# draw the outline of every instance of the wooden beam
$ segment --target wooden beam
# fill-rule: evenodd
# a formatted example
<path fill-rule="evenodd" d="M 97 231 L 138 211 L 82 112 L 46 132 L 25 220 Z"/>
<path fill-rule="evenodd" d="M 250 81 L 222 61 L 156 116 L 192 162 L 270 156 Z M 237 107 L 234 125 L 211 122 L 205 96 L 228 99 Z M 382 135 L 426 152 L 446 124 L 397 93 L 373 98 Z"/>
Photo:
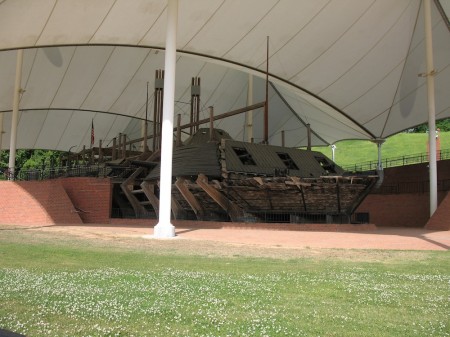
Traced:
<path fill-rule="evenodd" d="M 138 215 L 146 212 L 145 208 L 141 205 L 139 201 L 134 195 L 132 192 L 133 187 L 135 179 L 141 174 L 144 169 L 141 167 L 137 169 L 136 169 L 134 173 L 131 175 L 124 181 L 119 185 L 132 206 L 134 210 L 136 215 Z M 128 187 L 131 186 L 131 189 Z"/>
<path fill-rule="evenodd" d="M 213 121 L 219 120 L 222 119 L 233 116 L 238 114 L 252 110 L 253 110 L 264 107 L 265 102 L 262 102 L 254 104 L 253 105 L 242 108 L 228 112 L 218 115 L 214 116 Z M 210 122 L 210 118 L 206 118 L 206 119 L 199 120 L 198 122 L 186 124 L 182 126 L 181 125 L 181 129 L 189 128 L 189 127 L 197 125 L 205 124 Z"/>
<path fill-rule="evenodd" d="M 183 209 L 182 208 L 174 197 L 175 196 L 171 195 L 171 211 L 175 219 L 179 219 L 181 214 L 183 213 Z M 159 189 L 160 187 L 160 181 L 157 181 L 157 185 Z M 159 199 L 158 202 L 159 204 Z"/>
<path fill-rule="evenodd" d="M 310 187 L 311 185 L 311 183 L 302 182 L 301 179 L 301 178 L 293 176 L 289 178 L 292 180 L 290 182 L 289 180 L 285 181 L 286 186 L 287 185 L 294 185 L 299 187 L 300 186 Z"/>
<path fill-rule="evenodd" d="M 265 102 L 261 102 L 246 107 L 231 111 L 218 115 L 217 115 L 213 117 L 213 121 L 219 120 L 249 111 L 264 107 Z M 198 121 L 183 125 L 179 127 L 181 131 L 181 129 L 185 129 L 203 124 L 209 123 L 211 122 L 210 118 L 206 118 Z M 142 137 L 132 140 L 126 142 L 127 145 L 143 141 L 145 137 Z M 154 135 L 148 135 L 147 139 L 152 139 Z M 173 131 L 176 132 L 178 127 L 179 126 L 175 126 Z"/>
<path fill-rule="evenodd" d="M 261 177 L 253 177 L 253 178 L 259 185 L 263 186 L 264 184 L 264 183 Z"/>
<path fill-rule="evenodd" d="M 208 184 L 208 178 L 203 174 L 199 174 L 196 181 L 197 185 L 201 187 L 222 209 L 228 212 L 232 221 L 238 220 L 244 216 L 244 212 L 240 207 L 236 205 L 212 186 Z"/>
<path fill-rule="evenodd" d="M 172 194 L 171 202 L 172 214 L 173 212 L 174 219 L 183 219 L 183 215 L 185 212 L 184 210 Z"/>
<path fill-rule="evenodd" d="M 183 197 L 190 206 L 191 208 L 194 212 L 195 213 L 198 220 L 203 220 L 204 216 L 204 212 L 203 208 L 196 198 L 191 192 L 188 188 L 185 183 L 185 179 L 180 177 L 177 177 L 177 179 L 175 183 L 175 185 L 180 192 Z"/>
<path fill-rule="evenodd" d="M 151 205 L 157 214 L 159 211 L 159 200 L 154 193 L 154 189 L 155 185 L 151 184 L 146 181 L 144 181 L 140 185 Z"/>
<path fill-rule="evenodd" d="M 301 182 L 301 178 L 293 176 L 295 177 L 290 177 L 292 181 L 293 182 L 287 181 L 285 181 L 286 186 L 287 185 L 291 185 L 292 184 L 297 186 L 300 191 L 303 205 L 304 207 L 304 211 L 307 212 L 307 209 L 305 197 L 303 187 L 310 187 L 311 185 L 312 184 L 308 183 Z"/>

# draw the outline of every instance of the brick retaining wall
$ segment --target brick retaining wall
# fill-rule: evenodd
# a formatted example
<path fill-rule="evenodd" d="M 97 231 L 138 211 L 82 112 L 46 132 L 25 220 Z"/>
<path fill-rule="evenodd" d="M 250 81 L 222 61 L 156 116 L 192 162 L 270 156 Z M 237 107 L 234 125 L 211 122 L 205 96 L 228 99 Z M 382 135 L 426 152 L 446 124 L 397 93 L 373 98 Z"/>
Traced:
<path fill-rule="evenodd" d="M 440 204 L 438 208 L 431 218 L 427 223 L 425 227 L 426 229 L 435 230 L 450 230 L 450 193 L 447 193 L 444 199 Z"/>
<path fill-rule="evenodd" d="M 15 224 L 37 224 L 41 225 L 50 224 L 82 224 L 82 221 L 75 209 L 70 199 L 61 184 L 57 180 L 47 181 L 23 181 L 19 182 L 7 181 L 0 182 L 0 223 Z"/>
<path fill-rule="evenodd" d="M 108 223 L 110 219 L 112 191 L 111 182 L 109 178 L 72 177 L 74 178 L 68 178 L 58 179 L 66 191 L 74 206 L 80 211 L 79 214 L 84 223 Z"/>

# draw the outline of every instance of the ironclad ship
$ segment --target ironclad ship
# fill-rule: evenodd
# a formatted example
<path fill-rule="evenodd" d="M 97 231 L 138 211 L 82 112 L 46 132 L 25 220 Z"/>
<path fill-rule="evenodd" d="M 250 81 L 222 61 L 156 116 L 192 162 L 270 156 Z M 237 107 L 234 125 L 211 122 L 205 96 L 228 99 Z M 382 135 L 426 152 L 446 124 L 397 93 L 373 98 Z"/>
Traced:
<path fill-rule="evenodd" d="M 180 146 L 174 149 L 173 158 L 172 211 L 174 219 L 193 219 L 209 221 L 258 222 L 350 222 L 353 213 L 377 181 L 377 175 L 350 175 L 323 154 L 315 151 L 260 144 L 249 143 L 233 140 L 225 130 L 201 128 Z M 134 214 L 129 215 L 139 217 L 148 217 L 157 216 L 159 208 L 159 179 L 160 175 L 159 150 L 147 157 L 129 161 L 136 169 L 120 185 L 116 191 L 122 191 L 132 206 Z M 117 201 L 119 194 L 115 192 L 116 208 L 125 203 Z"/>

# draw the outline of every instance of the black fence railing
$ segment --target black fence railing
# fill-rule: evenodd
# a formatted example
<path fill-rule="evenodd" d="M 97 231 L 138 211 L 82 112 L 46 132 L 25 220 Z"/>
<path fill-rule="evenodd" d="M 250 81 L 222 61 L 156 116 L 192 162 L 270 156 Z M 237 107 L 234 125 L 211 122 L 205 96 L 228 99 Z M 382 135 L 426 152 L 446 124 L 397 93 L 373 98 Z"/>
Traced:
<path fill-rule="evenodd" d="M 429 153 L 422 153 L 420 154 L 416 154 L 397 157 L 390 158 L 386 158 L 382 160 L 382 164 L 383 168 L 395 167 L 416 164 L 429 162 Z M 342 167 L 345 171 L 360 172 L 376 170 L 378 165 L 378 161 L 368 161 L 351 165 L 347 165 Z M 445 160 L 450 159 L 450 149 L 443 150 L 437 151 L 437 160 Z"/>
<path fill-rule="evenodd" d="M 292 212 L 281 212 L 275 213 L 272 211 L 254 211 L 236 220 L 239 222 L 252 223 L 273 223 L 312 224 L 310 223 L 325 224 L 327 223 L 332 224 L 365 224 L 370 222 L 369 213 L 355 213 L 351 215 L 343 214 L 339 214 Z M 111 217 L 114 218 L 151 219 L 157 219 L 158 215 L 153 211 L 141 211 L 135 212 L 131 207 L 121 208 L 113 207 L 111 211 Z M 219 214 L 211 213 L 209 214 L 204 214 L 205 221 L 221 221 L 226 222 L 231 220 L 225 214 L 222 216 Z M 194 220 L 199 221 L 188 212 L 184 216 L 180 216 L 176 219 L 183 220 Z"/>
<path fill-rule="evenodd" d="M 346 214 L 324 213 L 291 212 L 275 212 L 268 210 L 266 211 L 251 211 L 246 217 L 242 218 L 242 222 L 274 223 L 290 223 L 303 224 L 301 223 L 309 224 L 313 223 L 324 224 L 328 223 L 330 224 L 369 223 L 369 213 L 355 213 L 351 215 Z"/>
<path fill-rule="evenodd" d="M 417 181 L 415 182 L 400 182 L 388 184 L 383 184 L 377 189 L 373 189 L 370 194 L 418 194 L 429 193 L 430 187 L 429 181 Z M 437 180 L 437 190 L 442 192 L 450 191 L 450 179 L 443 180 Z"/>
<path fill-rule="evenodd" d="M 14 173 L 14 180 L 28 181 L 33 180 L 42 180 L 53 179 L 63 177 L 104 177 L 111 171 L 108 167 L 96 165 L 78 165 L 71 167 L 52 167 L 41 169 L 32 169 L 26 170 L 17 168 Z M 0 173 L 3 179 L 11 179 L 13 178 L 7 168 L 4 168 Z"/>

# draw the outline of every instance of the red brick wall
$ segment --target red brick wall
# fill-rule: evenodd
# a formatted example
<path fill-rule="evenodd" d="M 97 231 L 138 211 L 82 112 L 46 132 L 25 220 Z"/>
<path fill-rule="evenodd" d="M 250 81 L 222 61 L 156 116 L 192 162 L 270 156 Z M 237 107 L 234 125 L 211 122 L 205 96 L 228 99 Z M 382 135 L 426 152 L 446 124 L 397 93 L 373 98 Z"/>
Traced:
<path fill-rule="evenodd" d="M 432 230 L 450 230 L 450 193 L 447 193 L 444 199 L 439 205 L 438 209 L 436 211 L 426 224 L 425 228 Z"/>
<path fill-rule="evenodd" d="M 66 192 L 58 181 L 32 181 L 22 182 L 0 181 L 0 223 L 15 224 L 31 224 L 35 225 L 52 224 L 81 224 L 82 222 L 75 210 Z"/>
<path fill-rule="evenodd" d="M 427 222 L 429 215 L 429 198 L 427 194 L 394 194 L 388 195 L 370 194 L 358 208 L 356 212 L 368 212 L 370 215 L 370 223 L 373 223 L 377 226 L 412 227 L 423 227 Z"/>
<path fill-rule="evenodd" d="M 11 182 L 6 181 L 0 182 L 0 223 L 44 224 L 63 223 L 95 223 L 128 224 L 132 225 L 147 224 L 154 226 L 155 221 L 136 219 L 110 219 L 112 188 L 110 178 L 101 178 L 75 177 L 49 181 Z M 369 195 L 358 208 L 357 212 L 370 212 L 370 223 L 379 226 L 391 226 L 424 227 L 429 219 L 429 193 L 413 194 Z M 428 170 L 426 163 L 398 168 L 385 169 L 384 185 L 399 182 L 423 181 L 428 179 Z M 439 203 L 446 199 L 439 207 L 434 218 L 428 223 L 427 228 L 449 230 L 448 222 L 450 218 L 450 202 L 447 193 L 441 192 L 438 196 Z M 363 230 L 364 226 L 349 225 L 347 229 L 344 225 L 316 224 L 268 224 L 258 228 L 285 228 L 300 230 Z M 450 160 L 438 162 L 438 180 L 450 179 Z M 203 226 L 252 227 L 248 224 L 213 223 L 199 223 Z M 183 222 L 177 226 L 192 226 L 192 223 Z M 75 207 L 83 211 L 75 213 Z"/>
<path fill-rule="evenodd" d="M 74 206 L 80 210 L 79 214 L 84 223 L 109 223 L 111 206 L 112 190 L 110 178 L 72 177 L 74 178 L 68 178 L 58 179 L 66 191 Z"/>
<path fill-rule="evenodd" d="M 0 223 L 21 224 L 56 224 L 105 223 L 109 223 L 111 203 L 111 183 L 109 178 L 102 179 L 85 177 L 75 177 L 44 181 L 11 182 L 7 181 L 0 182 Z"/>
<path fill-rule="evenodd" d="M 384 170 L 385 175 L 384 179 L 383 184 L 388 184 L 400 182 L 408 182 L 425 181 L 429 181 L 429 174 L 428 163 L 424 163 L 422 164 L 410 165 L 398 167 L 388 168 Z M 437 161 L 437 180 L 445 180 L 450 179 L 450 160 Z"/>
<path fill-rule="evenodd" d="M 413 227 L 424 227 L 427 223 L 429 219 L 429 193 L 390 194 L 370 194 L 362 203 L 358 208 L 356 212 L 366 212 L 370 213 L 370 222 L 378 226 Z M 407 166 L 390 168 L 384 170 L 384 176 L 383 185 L 394 185 L 399 183 L 422 182 L 426 185 L 429 178 L 428 163 L 412 165 Z M 450 160 L 437 162 L 437 173 L 438 180 L 446 180 L 450 179 Z M 438 199 L 439 208 L 441 208 L 440 204 L 443 200 L 446 194 L 445 192 L 438 192 Z"/>

